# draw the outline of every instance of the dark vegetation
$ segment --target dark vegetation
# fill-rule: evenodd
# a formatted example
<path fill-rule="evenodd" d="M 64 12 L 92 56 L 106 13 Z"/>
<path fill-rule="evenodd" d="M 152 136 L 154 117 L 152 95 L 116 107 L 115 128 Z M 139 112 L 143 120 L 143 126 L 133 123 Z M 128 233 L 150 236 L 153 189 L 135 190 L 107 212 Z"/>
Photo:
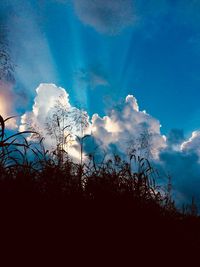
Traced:
<path fill-rule="evenodd" d="M 67 265 L 72 266 L 79 260 L 81 267 L 85 259 L 93 266 L 119 265 L 123 266 L 143 266 L 143 264 L 164 266 L 168 261 L 171 266 L 177 262 L 179 267 L 182 262 L 189 266 L 197 259 L 200 248 L 200 221 L 194 200 L 180 212 L 175 206 L 171 193 L 171 183 L 170 178 L 165 190 L 157 185 L 156 180 L 157 175 L 148 160 L 131 153 L 127 163 L 115 154 L 112 159 L 97 164 L 94 155 L 89 155 L 87 164 L 83 162 L 82 154 L 84 138 L 83 130 L 87 123 L 84 113 L 75 112 L 75 121 L 82 136 L 78 138 L 80 145 L 80 163 L 74 163 L 64 149 L 64 145 L 70 134 L 66 135 L 65 131 L 69 126 L 61 125 L 57 115 L 65 122 L 68 112 L 58 102 L 57 114 L 48 120 L 47 126 L 50 134 L 57 138 L 58 146 L 54 152 L 45 151 L 42 137 L 37 144 L 29 143 L 26 138 L 26 134 L 37 135 L 34 130 L 22 132 L 7 136 L 5 126 L 6 122 L 11 118 L 3 119 L 0 115 L 0 238 L 1 250 L 0 254 L 2 259 L 4 251 L 8 252 L 7 261 L 13 257 L 16 265 L 16 258 L 12 251 L 17 251 L 17 256 L 28 257 L 27 266 L 34 261 L 36 254 L 40 253 L 45 259 L 43 266 L 47 266 L 47 261 L 55 256 L 54 266 L 64 266 L 58 261 L 64 258 Z M 0 80 L 14 83 L 14 66 L 12 62 L 5 34 L 5 29 L 0 29 Z M 73 265 L 69 264 L 71 258 Z M 36 266 L 42 265 L 41 261 Z"/>
<path fill-rule="evenodd" d="M 156 185 L 156 173 L 148 161 L 133 154 L 129 158 L 129 162 L 122 161 L 119 156 L 114 155 L 112 159 L 96 164 L 93 155 L 89 155 L 88 163 L 82 163 L 82 157 L 80 163 L 74 163 L 63 149 L 59 147 L 52 153 L 45 150 L 42 139 L 34 146 L 27 141 L 25 137 L 30 131 L 15 134 L 7 138 L 5 131 L 5 121 L 0 115 L 0 204 L 1 222 L 4 226 L 0 229 L 2 237 L 4 233 L 7 241 L 9 236 L 16 237 L 15 247 L 19 247 L 19 239 L 24 241 L 23 254 L 29 253 L 29 246 L 25 246 L 31 241 L 35 248 L 43 254 L 44 248 L 48 248 L 48 253 L 54 255 L 57 248 L 68 261 L 70 254 L 74 262 L 78 259 L 82 261 L 86 258 L 95 266 L 101 261 L 105 266 L 110 258 L 112 264 L 122 260 L 122 266 L 127 266 L 125 260 L 130 260 L 130 265 L 142 266 L 143 262 L 162 265 L 168 260 L 175 262 L 175 258 L 180 262 L 189 260 L 190 264 L 195 258 L 200 248 L 200 220 L 196 213 L 196 207 L 194 202 L 182 211 L 177 210 L 171 196 L 171 183 L 169 179 L 166 191 Z M 141 265 L 135 264 L 138 259 Z"/>

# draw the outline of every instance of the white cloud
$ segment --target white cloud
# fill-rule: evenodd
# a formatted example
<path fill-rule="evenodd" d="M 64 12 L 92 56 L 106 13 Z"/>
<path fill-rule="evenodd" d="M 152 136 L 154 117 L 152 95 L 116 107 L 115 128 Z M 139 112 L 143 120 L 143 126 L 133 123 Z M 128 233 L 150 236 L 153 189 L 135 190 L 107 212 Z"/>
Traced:
<path fill-rule="evenodd" d="M 186 141 L 182 143 L 181 147 L 182 151 L 187 152 L 195 152 L 200 158 L 200 131 L 195 131 L 191 134 L 193 135 Z"/>
<path fill-rule="evenodd" d="M 182 131 L 176 129 L 171 132 L 167 139 L 167 147 L 161 151 L 157 165 L 162 174 L 163 169 L 165 173 L 169 173 L 172 177 L 173 188 L 176 199 L 180 205 L 184 202 L 190 202 L 193 195 L 198 203 L 200 204 L 200 151 L 200 131 L 194 131 L 189 139 L 185 139 Z"/>
<path fill-rule="evenodd" d="M 24 113 L 21 117 L 21 124 L 19 127 L 20 131 L 28 130 L 32 130 L 36 131 L 41 134 L 44 138 L 44 143 L 47 149 L 54 150 L 56 147 L 57 142 L 54 135 L 53 139 L 48 133 L 47 127 L 48 117 L 52 118 L 52 112 L 57 102 L 65 107 L 67 111 L 71 111 L 75 107 L 72 107 L 69 101 L 69 96 L 66 90 L 53 84 L 49 84 L 41 83 L 36 89 L 36 95 L 32 109 L 32 111 Z M 72 142 L 69 142 L 65 148 L 74 159 L 80 158 L 79 146 L 73 135 L 72 135 Z M 78 129 L 74 134 L 78 134 Z M 70 124 L 71 122 L 67 122 Z M 86 115 L 87 117 L 87 112 Z"/>
<path fill-rule="evenodd" d="M 159 150 L 166 146 L 165 138 L 160 133 L 160 122 L 148 114 L 139 110 L 139 107 L 136 100 L 132 95 L 128 95 L 124 103 L 120 106 L 113 109 L 110 114 L 101 118 L 98 114 L 94 114 L 91 119 L 90 128 L 97 143 L 101 144 L 103 148 L 107 148 L 108 152 L 113 144 L 118 148 L 120 153 L 127 154 L 128 142 L 131 140 L 137 141 L 144 132 L 148 132 L 150 137 L 151 152 L 153 157 L 158 157 Z M 27 130 L 27 124 L 43 134 L 47 138 L 46 142 L 52 144 L 46 134 L 45 126 L 46 124 L 46 119 L 51 113 L 52 109 L 55 105 L 55 103 L 60 97 L 62 100 L 64 105 L 70 109 L 76 109 L 70 105 L 69 96 L 64 89 L 53 84 L 40 84 L 36 90 L 36 94 L 33 107 L 31 112 L 26 112 L 21 118 L 20 130 Z M 86 111 L 85 113 L 89 121 L 89 118 Z"/>
<path fill-rule="evenodd" d="M 32 112 L 28 112 L 23 115 L 22 118 L 22 125 L 20 126 L 20 130 L 24 130 L 25 124 L 25 123 L 29 123 L 29 119 L 33 125 L 34 123 L 38 125 L 38 128 L 44 129 L 44 124 L 46 123 L 46 119 L 49 114 L 49 113 L 54 106 L 56 101 L 60 98 L 64 101 L 67 106 L 70 107 L 68 95 L 66 91 L 63 88 L 55 86 L 54 84 L 40 84 L 38 88 L 36 88 L 36 92 L 37 94 L 34 100 L 34 104 L 32 110 Z"/>
<path fill-rule="evenodd" d="M 99 32 L 107 34 L 116 34 L 120 32 L 125 28 L 133 24 L 136 19 L 134 12 L 133 0 L 94 0 L 96 1 L 90 0 L 73 0 L 74 8 L 76 13 L 81 21 L 85 24 L 90 26 L 94 28 Z"/>
<path fill-rule="evenodd" d="M 157 159 L 160 150 L 166 146 L 166 142 L 165 137 L 161 135 L 160 130 L 160 125 L 159 121 L 152 117 L 148 114 L 139 110 L 139 105 L 138 107 L 137 100 L 132 95 L 128 95 L 125 102 L 117 108 L 113 109 L 109 115 L 102 118 L 98 114 L 94 114 L 92 118 L 92 131 L 94 136 L 97 140 L 100 143 L 106 148 L 108 148 L 114 144 L 119 150 L 120 153 L 126 154 L 128 149 L 130 145 L 130 141 L 132 141 L 132 146 L 135 141 L 136 147 L 143 133 L 148 133 L 150 138 L 149 143 L 152 156 Z"/>
<path fill-rule="evenodd" d="M 100 145 L 110 151 L 112 146 L 115 145 L 119 152 L 126 155 L 130 143 L 138 142 L 141 138 L 142 134 L 146 133 L 150 137 L 149 144 L 153 158 L 158 160 L 159 153 L 165 149 L 170 149 L 170 151 L 178 151 L 181 153 L 191 152 L 196 153 L 200 158 L 200 131 L 193 132 L 191 138 L 185 141 L 184 140 L 182 131 L 173 130 L 173 135 L 172 133 L 166 141 L 166 137 L 161 134 L 160 129 L 160 122 L 145 111 L 140 111 L 136 98 L 132 95 L 128 95 L 123 103 L 113 108 L 110 113 L 103 117 L 101 117 L 97 114 L 93 115 L 89 123 L 93 136 Z M 46 135 L 45 131 L 47 117 L 51 114 L 57 100 L 61 101 L 64 106 L 71 110 L 76 108 L 71 106 L 69 99 L 69 96 L 65 89 L 52 84 L 48 84 L 42 83 L 36 89 L 36 95 L 32 109 L 32 111 L 25 113 L 21 118 L 20 130 L 26 130 L 28 124 L 45 135 Z M 87 118 L 89 119 L 87 112 L 85 112 Z M 72 133 L 77 134 L 76 130 Z"/>
<path fill-rule="evenodd" d="M 176 129 L 171 132 L 167 139 L 160 133 L 160 122 L 144 111 L 140 111 L 137 101 L 134 96 L 128 95 L 123 103 L 117 107 L 113 108 L 109 114 L 103 117 L 95 113 L 91 118 L 89 130 L 91 130 L 95 141 L 94 143 L 99 145 L 108 155 L 112 152 L 117 152 L 124 157 L 127 153 L 127 150 L 131 148 L 138 148 L 137 143 L 143 140 L 141 138 L 143 133 L 148 133 L 150 149 L 153 161 L 160 171 L 164 170 L 172 175 L 172 179 L 176 196 L 181 196 L 182 201 L 190 201 L 192 195 L 196 196 L 200 204 L 199 194 L 200 176 L 200 131 L 193 132 L 191 138 L 185 140 L 183 132 Z M 64 105 L 70 109 L 76 109 L 69 103 L 69 96 L 64 89 L 53 84 L 40 84 L 36 91 L 36 95 L 32 111 L 25 113 L 21 118 L 20 130 L 26 130 L 28 124 L 42 131 L 45 138 L 45 145 L 49 148 L 56 148 L 56 141 L 47 135 L 47 131 L 45 127 L 46 119 L 51 113 L 56 101 L 61 98 Z M 74 140 L 66 149 L 75 160 L 80 160 L 80 145 Z M 86 146 L 92 146 L 90 140 L 86 141 L 84 159 L 86 159 L 86 151 L 93 149 Z M 146 153 L 141 148 L 138 153 Z M 86 116 L 89 121 L 89 117 L 85 111 Z M 75 130 L 74 134 L 78 134 Z"/>

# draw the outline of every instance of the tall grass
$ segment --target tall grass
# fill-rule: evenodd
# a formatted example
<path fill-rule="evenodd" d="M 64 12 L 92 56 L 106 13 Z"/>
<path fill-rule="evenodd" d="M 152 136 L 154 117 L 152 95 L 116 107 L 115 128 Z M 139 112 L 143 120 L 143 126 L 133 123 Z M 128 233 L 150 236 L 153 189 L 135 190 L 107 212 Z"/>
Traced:
<path fill-rule="evenodd" d="M 133 153 L 129 155 L 128 161 L 122 160 L 117 154 L 107 160 L 103 159 L 100 163 L 95 162 L 95 156 L 90 154 L 88 162 L 83 164 L 81 152 L 81 159 L 80 163 L 74 163 L 66 152 L 59 146 L 55 151 L 51 152 L 45 149 L 42 137 L 38 143 L 33 144 L 27 141 L 26 134 L 32 134 L 37 135 L 37 132 L 29 131 L 18 132 L 9 136 L 6 135 L 5 123 L 14 117 L 10 117 L 5 119 L 0 115 L 0 166 L 1 170 L 0 177 L 0 188 L 4 188 L 4 183 L 16 184 L 20 183 L 25 191 L 25 184 L 29 190 L 34 189 L 36 193 L 44 197 L 52 198 L 67 198 L 74 196 L 90 200 L 125 198 L 130 200 L 148 204 L 152 204 L 164 211 L 179 213 L 175 207 L 174 202 L 171 196 L 171 180 L 168 184 L 168 190 L 164 191 L 156 182 L 157 177 L 157 173 L 152 167 L 150 163 L 147 159 L 137 156 Z"/>
<path fill-rule="evenodd" d="M 85 253 L 92 253 L 93 249 L 99 251 L 106 247 L 111 254 L 111 246 L 115 252 L 112 257 L 116 258 L 116 251 L 121 254 L 124 249 L 126 257 L 128 257 L 127 251 L 133 255 L 136 251 L 144 257 L 149 250 L 156 255 L 154 250 L 166 251 L 170 248 L 171 254 L 178 249 L 181 253 L 198 251 L 200 244 L 200 221 L 197 213 L 194 198 L 191 205 L 183 208 L 183 213 L 177 210 L 171 195 L 172 186 L 170 177 L 166 192 L 156 182 L 158 175 L 147 159 L 131 154 L 127 161 L 122 160 L 117 154 L 107 160 L 103 159 L 99 164 L 95 160 L 95 155 L 89 155 L 89 161 L 76 163 L 71 160 L 68 154 L 59 147 L 53 152 L 46 150 L 41 137 L 38 142 L 33 144 L 26 139 L 26 134 L 34 134 L 30 131 L 19 132 L 7 137 L 5 124 L 8 119 L 3 119 L 0 115 L 0 210 L 2 219 L 2 210 L 16 214 L 11 220 L 15 226 L 15 220 L 19 217 L 26 222 L 28 214 L 31 218 L 31 232 L 35 229 L 37 223 L 47 216 L 44 226 L 48 229 L 49 223 L 51 227 L 48 235 L 52 236 L 52 229 L 62 229 L 62 233 L 67 232 L 66 240 L 76 241 L 76 245 L 86 240 L 90 243 Z"/>

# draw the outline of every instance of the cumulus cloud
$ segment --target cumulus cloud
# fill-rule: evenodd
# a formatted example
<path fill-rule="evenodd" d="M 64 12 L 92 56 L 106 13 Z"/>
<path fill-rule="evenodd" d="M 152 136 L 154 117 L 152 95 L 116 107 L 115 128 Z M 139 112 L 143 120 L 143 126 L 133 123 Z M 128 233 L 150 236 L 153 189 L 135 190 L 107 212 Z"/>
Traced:
<path fill-rule="evenodd" d="M 129 146 L 128 141 L 132 140 L 132 145 L 136 145 L 144 132 L 148 134 L 150 148 L 152 157 L 158 157 L 159 150 L 166 146 L 165 137 L 160 134 L 160 122 L 145 112 L 140 111 L 137 101 L 134 96 L 128 95 L 124 103 L 117 107 L 111 110 L 110 114 L 102 118 L 97 114 L 93 115 L 90 122 L 86 111 L 84 114 L 88 121 L 88 124 L 96 143 L 100 145 L 108 151 L 111 151 L 112 146 L 115 145 L 118 149 L 118 153 L 126 154 Z M 45 127 L 47 118 L 51 113 L 56 101 L 61 98 L 65 106 L 72 110 L 73 109 L 79 110 L 71 106 L 69 100 L 69 96 L 64 89 L 53 84 L 40 84 L 36 91 L 36 95 L 33 107 L 31 112 L 26 112 L 21 118 L 20 130 L 26 130 L 28 124 L 33 128 L 45 135 Z"/>
<path fill-rule="evenodd" d="M 29 130 L 33 130 L 39 133 L 44 138 L 44 143 L 47 149 L 54 150 L 60 140 L 57 139 L 59 135 L 57 127 L 57 123 L 61 123 L 56 121 L 56 124 L 50 126 L 51 128 L 55 126 L 55 129 L 49 130 L 48 123 L 49 117 L 51 121 L 54 119 L 53 115 L 56 114 L 56 116 L 62 115 L 62 112 L 65 111 L 66 117 L 66 125 L 62 125 L 64 126 L 73 124 L 73 121 L 69 118 L 67 113 L 74 111 L 78 114 L 78 112 L 82 112 L 78 109 L 72 107 L 69 101 L 69 96 L 66 90 L 53 84 L 46 84 L 44 83 L 39 85 L 36 89 L 36 95 L 32 109 L 32 111 L 24 113 L 21 117 L 21 124 L 19 127 L 19 131 Z M 73 136 L 68 144 L 64 147 L 68 152 L 74 159 L 80 158 L 80 147 L 76 140 L 75 135 L 79 135 L 79 131 L 77 128 L 76 131 L 72 131 Z M 84 114 L 87 120 L 87 114 L 86 112 L 82 114 Z M 54 131 L 54 135 L 49 134 L 52 131 Z M 68 132 L 65 131 L 67 137 Z M 57 105 L 57 108 L 54 107 Z"/>
<path fill-rule="evenodd" d="M 178 129 L 172 129 L 167 137 L 163 136 L 160 131 L 160 125 L 159 121 L 143 111 L 140 111 L 136 100 L 132 95 L 128 95 L 124 103 L 117 108 L 113 109 L 109 115 L 102 118 L 97 114 L 94 114 L 92 118 L 92 130 L 97 142 L 109 150 L 115 149 L 121 155 L 126 155 L 127 151 L 127 147 L 139 149 L 138 152 L 145 156 L 147 151 L 142 149 L 142 147 L 137 147 L 137 142 L 139 142 L 139 146 L 143 141 L 142 137 L 145 132 L 150 141 L 146 145 L 150 147 L 151 156 L 151 162 L 159 171 L 163 179 L 167 173 L 172 176 L 174 196 L 178 204 L 189 203 L 194 195 L 196 200 L 200 205 L 200 131 L 193 132 L 190 138 L 186 139 L 182 130 Z M 162 179 L 161 184 L 166 183 L 166 180 Z"/>
<path fill-rule="evenodd" d="M 193 195 L 200 205 L 200 170 L 199 157 L 194 151 L 190 150 L 190 152 L 184 151 L 177 151 L 166 149 L 160 153 L 159 157 L 159 161 L 157 162 L 157 166 L 161 174 L 164 172 L 169 174 L 172 178 L 172 182 L 174 195 L 177 203 L 181 204 L 185 202 L 187 203 L 191 201 Z"/>
<path fill-rule="evenodd" d="M 179 129 L 172 129 L 169 133 L 167 137 L 167 146 L 172 149 L 178 151 L 182 150 L 181 149 L 181 146 L 182 144 L 185 140 L 185 138 L 183 130 Z"/>
<path fill-rule="evenodd" d="M 200 158 L 200 131 L 195 131 L 191 134 L 193 135 L 189 138 L 190 139 L 186 141 L 181 145 L 181 149 L 185 152 L 192 152 L 190 151 L 195 152 Z"/>
<path fill-rule="evenodd" d="M 136 19 L 134 12 L 133 0 L 94 0 L 96 1 L 90 0 L 73 0 L 74 8 L 77 15 L 82 22 L 86 25 L 88 25 L 96 29 L 98 32 L 108 34 L 116 34 L 120 32 L 125 28 L 131 25 Z"/>
<path fill-rule="evenodd" d="M 160 151 L 159 158 L 155 163 L 159 170 L 161 174 L 168 173 L 172 178 L 173 189 L 174 193 L 177 203 L 181 204 L 185 202 L 191 202 L 193 195 L 200 206 L 200 131 L 194 131 L 190 138 L 186 139 L 184 136 L 183 131 L 177 129 L 171 131 L 167 138 L 167 145 L 164 149 Z"/>
<path fill-rule="evenodd" d="M 137 101 L 134 96 L 128 95 L 124 103 L 116 108 L 111 110 L 110 114 L 101 118 L 98 114 L 94 114 L 92 118 L 92 130 L 93 134 L 99 143 L 100 142 L 104 147 L 108 148 L 113 145 L 115 145 L 121 153 L 126 154 L 128 148 L 132 145 L 134 149 L 138 150 L 138 142 L 142 141 L 143 133 L 147 134 L 146 138 L 149 140 L 148 149 L 150 149 L 150 153 L 153 158 L 157 158 L 160 150 L 166 146 L 165 137 L 161 135 L 160 130 L 160 125 L 159 121 L 143 111 L 140 111 Z M 139 151 L 144 153 L 146 148 L 144 146 L 144 151 Z M 142 146 L 140 150 L 143 150 Z M 143 141 L 146 141 L 145 138 Z"/>
<path fill-rule="evenodd" d="M 29 125 L 35 129 L 43 132 L 45 130 L 45 126 L 46 120 L 51 110 L 55 105 L 56 102 L 60 97 L 66 106 L 70 107 L 68 95 L 66 91 L 63 88 L 55 86 L 54 84 L 40 84 L 36 89 L 36 96 L 34 100 L 34 104 L 31 112 L 26 112 L 21 118 L 20 132 L 26 130 L 28 124 Z"/>
<path fill-rule="evenodd" d="M 186 139 L 182 130 L 176 129 L 171 130 L 167 137 L 162 135 L 160 129 L 160 122 L 144 111 L 140 111 L 136 98 L 132 95 L 128 95 L 123 103 L 113 108 L 106 116 L 102 117 L 95 113 L 90 119 L 86 111 L 84 113 L 89 125 L 87 133 L 91 133 L 92 138 L 86 139 L 84 143 L 84 157 L 86 160 L 86 154 L 94 152 L 98 146 L 102 149 L 97 151 L 97 157 L 101 158 L 101 151 L 105 151 L 108 156 L 115 152 L 124 158 L 131 149 L 142 156 L 150 156 L 153 164 L 157 167 L 161 174 L 168 172 L 172 176 L 172 180 L 174 191 L 178 203 L 189 202 L 194 195 L 200 204 L 200 131 L 193 132 L 191 137 Z M 56 101 L 62 98 L 62 104 L 70 110 L 75 109 L 80 112 L 81 111 L 70 105 L 69 96 L 66 90 L 53 84 L 40 84 L 36 91 L 36 96 L 34 100 L 34 104 L 31 111 L 24 114 L 21 118 L 20 130 L 26 130 L 28 124 L 37 129 L 45 136 L 45 140 L 47 147 L 52 149 L 56 147 L 56 140 L 48 137 L 46 126 L 47 118 L 51 113 Z M 68 148 L 69 154 L 76 160 L 80 160 L 80 146 L 75 138 Z M 73 132 L 74 136 L 79 133 L 77 129 Z M 147 147 L 150 153 L 146 154 Z"/>

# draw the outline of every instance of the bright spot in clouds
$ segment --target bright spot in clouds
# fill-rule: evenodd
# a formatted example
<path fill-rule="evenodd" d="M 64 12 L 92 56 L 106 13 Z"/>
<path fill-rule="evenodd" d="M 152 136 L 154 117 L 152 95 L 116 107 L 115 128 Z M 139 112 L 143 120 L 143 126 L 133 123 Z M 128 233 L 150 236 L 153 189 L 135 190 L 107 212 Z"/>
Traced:
<path fill-rule="evenodd" d="M 151 151 L 153 158 L 157 158 L 160 150 L 166 146 L 165 138 L 160 134 L 160 125 L 159 121 L 149 115 L 149 114 L 139 111 L 139 107 L 134 96 L 128 95 L 125 100 L 124 103 L 117 107 L 112 109 L 110 113 L 102 118 L 98 114 L 94 114 L 90 120 L 90 118 L 86 111 L 86 116 L 88 117 L 89 125 L 86 133 L 91 133 L 98 143 L 104 148 L 110 151 L 111 147 L 113 144 L 117 146 L 120 153 L 126 154 L 128 147 L 128 140 L 137 140 L 143 132 L 148 132 L 151 136 L 151 143 L 152 151 Z M 28 127 L 36 130 L 46 137 L 47 135 L 46 125 L 47 119 L 56 103 L 61 98 L 63 102 L 62 104 L 70 110 L 76 108 L 71 106 L 68 93 L 64 89 L 53 84 L 40 84 L 38 88 L 36 88 L 36 95 L 32 111 L 25 113 L 21 118 L 20 130 L 26 130 Z M 47 143 L 51 143 L 47 137 Z M 74 135 L 79 134 L 75 132 Z"/>
<path fill-rule="evenodd" d="M 13 105 L 14 99 L 13 86 L 11 83 L 3 82 L 5 81 L 0 80 L 0 114 L 4 119 L 11 116 L 12 115 L 16 115 L 14 114 Z M 6 126 L 11 129 L 13 129 L 17 128 L 16 121 L 15 119 L 11 119 L 6 122 Z"/>

